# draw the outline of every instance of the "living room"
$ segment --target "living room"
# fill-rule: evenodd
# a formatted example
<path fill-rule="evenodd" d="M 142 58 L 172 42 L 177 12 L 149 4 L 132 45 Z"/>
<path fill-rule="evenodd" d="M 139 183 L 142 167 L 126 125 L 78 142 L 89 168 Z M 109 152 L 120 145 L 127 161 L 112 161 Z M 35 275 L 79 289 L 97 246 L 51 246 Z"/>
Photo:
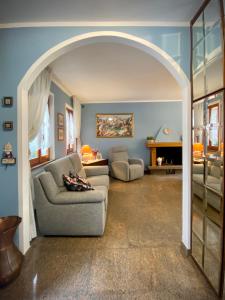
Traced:
<path fill-rule="evenodd" d="M 3 282 L 0 291 L 1 299 L 15 299 L 15 295 L 22 299 L 111 299 L 150 298 L 213 299 L 222 295 L 223 275 L 212 276 L 212 256 L 207 266 L 207 249 L 220 258 L 214 274 L 223 273 L 221 252 L 217 250 L 222 243 L 221 222 L 216 221 L 223 216 L 221 189 L 217 191 L 204 180 L 204 195 L 208 195 L 208 190 L 217 195 L 217 205 L 212 204 L 214 218 L 197 209 L 191 193 L 191 179 L 197 178 L 193 173 L 210 158 L 210 174 L 213 181 L 220 184 L 223 165 L 217 163 L 223 152 L 222 124 L 219 117 L 212 117 L 212 130 L 209 147 L 204 141 L 205 131 L 191 137 L 191 121 L 192 101 L 200 101 L 207 96 L 218 107 L 219 115 L 222 111 L 222 96 L 217 93 L 214 100 L 213 93 L 223 90 L 218 80 L 214 81 L 209 94 L 199 89 L 200 94 L 195 95 L 196 85 L 201 85 L 200 61 L 198 57 L 195 75 L 195 31 L 196 16 L 204 14 L 206 21 L 212 9 L 214 15 L 218 8 L 223 8 L 223 1 L 206 1 L 201 8 L 202 1 L 189 1 L 185 11 L 184 4 L 171 0 L 170 3 L 132 3 L 128 13 L 123 2 L 121 11 L 111 3 L 105 4 L 106 14 L 113 15 L 112 19 L 99 17 L 95 7 L 87 9 L 87 3 L 73 2 L 63 9 L 56 2 L 52 12 L 50 2 L 46 4 L 46 14 L 42 15 L 41 3 L 25 3 L 30 11 L 30 19 L 24 12 L 24 6 L 15 2 L 15 9 L 10 17 L 10 4 L 4 4 L 3 14 L 0 14 L 0 38 L 2 42 L 0 49 L 2 77 L 0 84 L 2 103 L 0 114 L 3 125 L 1 131 L 2 162 L 0 175 L 2 195 L 0 205 L 0 225 L 7 231 L 1 232 L 2 239 L 9 228 L 5 224 L 15 221 L 10 247 L 15 247 L 18 256 L 14 263 L 15 272 L 7 275 L 4 258 L 0 267 L 0 278 Z M 214 25 L 207 30 L 217 37 L 220 23 L 216 22 L 214 34 Z M 213 224 L 207 237 L 207 217 Z M 190 86 L 190 70 L 191 58 L 193 65 L 191 91 Z M 204 239 L 199 238 L 199 229 L 204 226 Z M 193 164 L 199 164 L 191 171 L 191 158 L 193 154 Z M 74 16 L 69 13 L 72 8 L 79 10 Z M 100 9 L 102 1 L 95 1 Z M 211 244 L 207 246 L 206 238 L 210 239 Z M 190 37 L 190 20 L 193 32 Z M 206 84 L 209 76 L 205 70 Z M 217 167 L 213 173 L 214 159 Z M 209 282 L 201 275 L 202 270 Z M 194 51 L 190 59 L 191 46 Z M 152 12 L 145 13 L 151 6 Z M 215 68 L 219 70 L 218 59 Z M 60 18 L 59 11 L 65 13 Z M 177 7 L 177 16 L 173 11 Z M 201 260 L 199 252 L 202 246 Z"/>

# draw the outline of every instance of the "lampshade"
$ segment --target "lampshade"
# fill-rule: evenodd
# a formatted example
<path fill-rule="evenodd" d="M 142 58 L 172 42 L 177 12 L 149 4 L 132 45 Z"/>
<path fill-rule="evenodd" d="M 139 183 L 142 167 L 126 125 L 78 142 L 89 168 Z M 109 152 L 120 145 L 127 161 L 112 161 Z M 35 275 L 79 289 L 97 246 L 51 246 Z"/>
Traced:
<path fill-rule="evenodd" d="M 88 145 L 83 145 L 81 149 L 81 154 L 85 154 L 92 153 L 92 150 L 90 146 Z"/>
<path fill-rule="evenodd" d="M 201 152 L 203 151 L 203 144 L 199 143 L 194 143 L 193 146 L 193 151 L 196 152 L 198 151 Z"/>

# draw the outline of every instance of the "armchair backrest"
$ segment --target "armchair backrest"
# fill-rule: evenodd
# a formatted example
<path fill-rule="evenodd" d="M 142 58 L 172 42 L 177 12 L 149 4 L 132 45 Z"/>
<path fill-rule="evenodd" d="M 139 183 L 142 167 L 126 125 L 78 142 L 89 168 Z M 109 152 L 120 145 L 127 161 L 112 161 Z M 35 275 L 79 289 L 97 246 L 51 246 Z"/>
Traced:
<path fill-rule="evenodd" d="M 118 161 L 128 161 L 128 150 L 126 146 L 115 146 L 117 147 L 112 147 L 109 152 L 109 159 L 111 162 Z"/>

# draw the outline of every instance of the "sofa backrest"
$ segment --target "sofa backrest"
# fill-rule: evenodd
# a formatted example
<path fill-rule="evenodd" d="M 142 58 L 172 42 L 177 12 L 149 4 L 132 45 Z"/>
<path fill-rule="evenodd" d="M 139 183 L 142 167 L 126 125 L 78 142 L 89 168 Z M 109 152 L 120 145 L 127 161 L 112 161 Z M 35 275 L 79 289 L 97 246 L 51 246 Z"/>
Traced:
<path fill-rule="evenodd" d="M 79 155 L 76 153 L 74 153 L 68 156 L 73 166 L 75 173 L 82 177 L 86 178 L 86 174 L 81 162 Z"/>
<path fill-rule="evenodd" d="M 45 170 L 46 171 L 51 173 L 58 187 L 64 187 L 63 176 L 64 175 L 69 175 L 70 172 L 75 173 L 74 167 L 69 157 L 65 157 L 58 159 L 49 164 L 44 168 Z"/>

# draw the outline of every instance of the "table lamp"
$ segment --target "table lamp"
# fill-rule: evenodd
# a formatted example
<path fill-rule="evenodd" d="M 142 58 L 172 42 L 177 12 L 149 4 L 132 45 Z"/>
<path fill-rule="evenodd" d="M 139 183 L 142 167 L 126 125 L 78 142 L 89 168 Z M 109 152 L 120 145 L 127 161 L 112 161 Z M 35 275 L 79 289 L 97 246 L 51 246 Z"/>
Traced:
<path fill-rule="evenodd" d="M 83 145 L 80 152 L 81 152 L 82 156 L 82 160 L 85 161 L 91 160 L 93 158 L 92 151 L 91 147 L 88 145 Z"/>
<path fill-rule="evenodd" d="M 193 151 L 194 157 L 202 157 L 202 153 L 204 149 L 203 144 L 201 143 L 194 143 L 193 146 Z"/>

